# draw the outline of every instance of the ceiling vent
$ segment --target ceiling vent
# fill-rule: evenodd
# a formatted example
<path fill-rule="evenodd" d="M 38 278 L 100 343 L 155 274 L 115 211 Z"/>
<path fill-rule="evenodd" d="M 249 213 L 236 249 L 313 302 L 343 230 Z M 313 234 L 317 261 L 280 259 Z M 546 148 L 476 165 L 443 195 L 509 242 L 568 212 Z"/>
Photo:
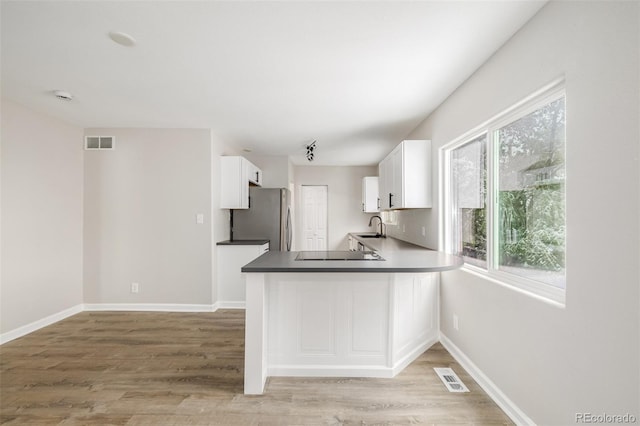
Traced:
<path fill-rule="evenodd" d="M 451 392 L 469 392 L 468 388 L 465 386 L 456 374 L 451 368 L 434 368 L 435 372 L 440 378 L 443 383 L 447 388 Z"/>
<path fill-rule="evenodd" d="M 85 136 L 85 150 L 113 150 L 115 147 L 115 136 Z"/>

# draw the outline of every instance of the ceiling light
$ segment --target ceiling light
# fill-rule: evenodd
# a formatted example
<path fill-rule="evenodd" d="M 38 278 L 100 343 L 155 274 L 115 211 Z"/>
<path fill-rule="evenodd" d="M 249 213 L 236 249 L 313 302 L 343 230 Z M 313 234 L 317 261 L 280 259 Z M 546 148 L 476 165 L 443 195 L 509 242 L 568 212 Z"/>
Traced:
<path fill-rule="evenodd" d="M 68 92 L 60 90 L 54 90 L 53 93 L 55 97 L 61 100 L 70 101 L 73 99 L 73 95 Z"/>
<path fill-rule="evenodd" d="M 313 161 L 314 157 L 314 151 L 316 147 L 316 141 L 315 139 L 312 143 L 306 146 L 306 157 L 309 162 Z"/>
<path fill-rule="evenodd" d="M 123 46 L 130 47 L 134 46 L 136 44 L 136 40 L 130 35 L 123 32 L 117 31 L 111 31 L 108 35 L 114 42 Z"/>

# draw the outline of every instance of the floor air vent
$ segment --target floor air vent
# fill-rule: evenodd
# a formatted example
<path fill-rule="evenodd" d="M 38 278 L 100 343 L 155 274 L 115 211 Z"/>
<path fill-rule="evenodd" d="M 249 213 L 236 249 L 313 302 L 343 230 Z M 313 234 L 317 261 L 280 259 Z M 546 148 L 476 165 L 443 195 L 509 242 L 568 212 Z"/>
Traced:
<path fill-rule="evenodd" d="M 465 386 L 456 374 L 451 368 L 434 368 L 435 371 L 449 391 L 450 392 L 469 392 L 468 388 Z"/>

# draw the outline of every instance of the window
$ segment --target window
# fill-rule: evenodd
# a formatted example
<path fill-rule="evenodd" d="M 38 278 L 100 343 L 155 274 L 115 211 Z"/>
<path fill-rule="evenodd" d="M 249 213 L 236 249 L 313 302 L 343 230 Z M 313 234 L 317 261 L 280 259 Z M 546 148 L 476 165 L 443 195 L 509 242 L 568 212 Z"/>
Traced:
<path fill-rule="evenodd" d="M 486 133 L 451 151 L 450 179 L 452 183 L 451 188 L 451 209 L 455 228 L 452 233 L 454 252 L 464 257 L 465 262 L 486 269 L 487 251 L 486 202 Z"/>
<path fill-rule="evenodd" d="M 563 89 L 557 86 L 547 89 L 443 148 L 445 170 L 444 189 L 444 234 L 445 250 L 463 256 L 467 267 L 505 283 L 560 302 L 564 302 L 565 269 L 565 97 Z"/>

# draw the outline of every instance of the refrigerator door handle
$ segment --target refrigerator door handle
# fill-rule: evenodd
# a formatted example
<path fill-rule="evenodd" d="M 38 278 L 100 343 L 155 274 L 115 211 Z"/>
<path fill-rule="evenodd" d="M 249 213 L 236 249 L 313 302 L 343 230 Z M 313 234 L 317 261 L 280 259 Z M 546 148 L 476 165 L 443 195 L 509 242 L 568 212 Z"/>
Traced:
<path fill-rule="evenodd" d="M 286 234 L 287 242 L 286 247 L 287 251 L 291 251 L 292 235 L 292 231 L 291 226 L 292 228 L 291 217 L 291 213 L 290 208 L 287 208 L 286 229 Z"/>

